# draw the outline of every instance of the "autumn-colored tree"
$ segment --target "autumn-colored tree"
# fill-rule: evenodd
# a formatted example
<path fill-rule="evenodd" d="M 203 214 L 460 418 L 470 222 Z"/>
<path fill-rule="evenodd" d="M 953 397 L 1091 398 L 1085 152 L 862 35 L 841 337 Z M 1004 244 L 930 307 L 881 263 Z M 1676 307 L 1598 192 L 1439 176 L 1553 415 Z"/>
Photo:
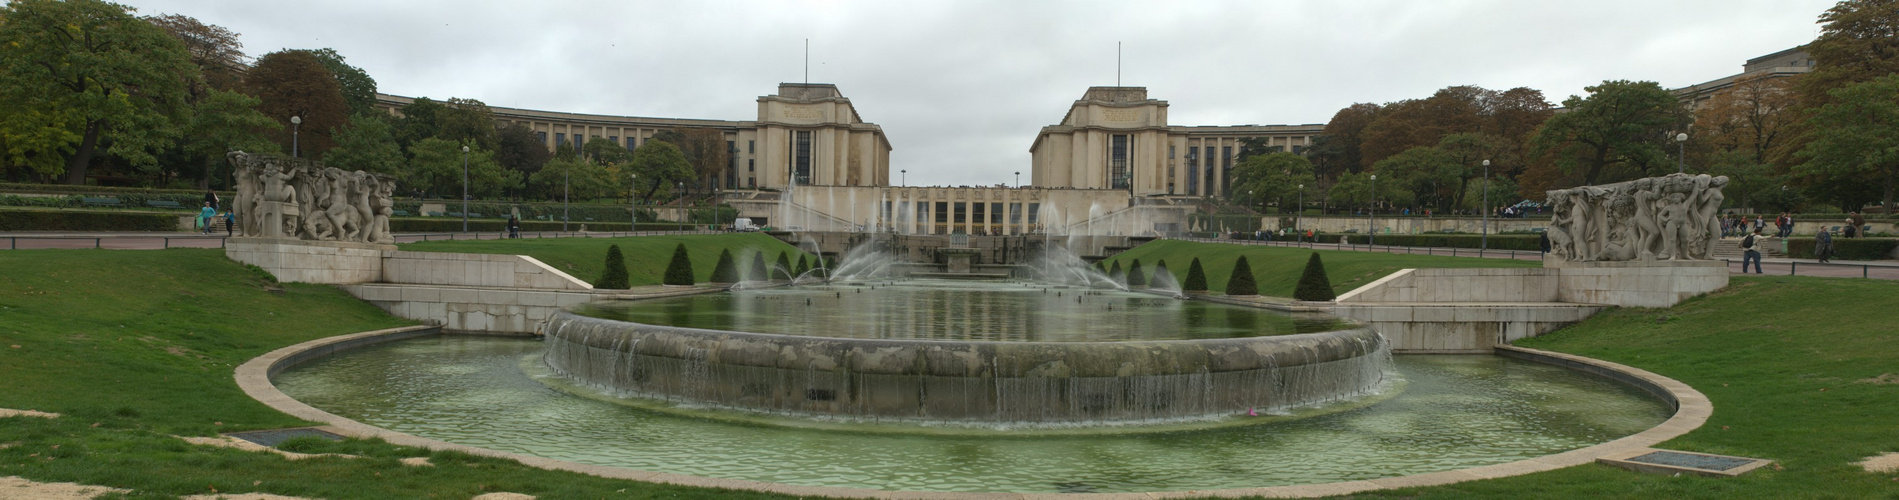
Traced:
<path fill-rule="evenodd" d="M 1725 191 L 1728 197 L 1739 201 L 1738 206 L 1752 207 L 1749 201 L 1755 193 L 1783 185 L 1782 178 L 1788 173 L 1787 160 L 1801 115 L 1798 109 L 1799 99 L 1790 79 L 1758 75 L 1744 75 L 1736 79 L 1733 86 L 1715 95 L 1695 111 L 1696 133 L 1690 137 L 1700 151 L 1698 164 L 1705 165 L 1710 173 L 1730 177 L 1730 185 Z"/>
<path fill-rule="evenodd" d="M 190 61 L 198 68 L 202 79 L 188 83 L 189 91 L 195 96 L 202 96 L 211 89 L 230 91 L 241 90 L 245 60 L 238 34 L 221 26 L 205 24 L 195 18 L 178 13 L 144 17 L 144 20 L 158 27 L 177 39 L 183 44 Z"/>
<path fill-rule="evenodd" d="M 1899 72 L 1899 0 L 1843 0 L 1818 17 L 1822 25 L 1820 35 L 1803 48 L 1816 62 L 1812 71 L 1800 77 L 1796 84 L 1807 106 L 1818 107 L 1832 102 L 1830 91 L 1853 83 L 1866 81 Z"/>
<path fill-rule="evenodd" d="M 247 67 L 238 34 L 224 27 L 205 24 L 194 18 L 176 13 L 142 18 L 180 41 L 193 65 L 199 69 L 196 77 L 183 76 L 190 112 L 181 132 L 182 142 L 174 162 L 166 166 L 161 178 L 173 173 L 195 175 L 199 189 L 208 188 L 214 173 L 225 169 L 225 152 L 232 150 L 241 150 L 256 153 L 277 151 L 268 141 L 268 135 L 281 127 L 257 110 L 259 100 L 242 94 L 242 73 Z"/>
<path fill-rule="evenodd" d="M 261 100 L 258 110 L 284 127 L 273 137 L 283 150 L 293 150 L 293 140 L 302 157 L 318 158 L 335 144 L 332 131 L 348 124 L 348 108 L 336 79 L 327 67 L 308 50 L 282 50 L 262 56 L 247 74 L 244 81 L 247 92 Z M 292 126 L 291 117 L 300 117 L 301 125 Z"/>
<path fill-rule="evenodd" d="M 375 111 L 377 87 L 376 81 L 360 68 L 348 64 L 343 56 L 329 47 L 308 51 L 327 67 L 337 81 L 340 90 L 351 113 L 366 113 Z"/>
<path fill-rule="evenodd" d="M 1443 88 L 1427 99 L 1407 100 L 1388 104 L 1362 132 L 1361 163 L 1368 167 L 1383 159 L 1414 147 L 1434 145 L 1447 134 L 1482 131 L 1486 121 L 1485 99 L 1492 92 L 1472 85 Z"/>
<path fill-rule="evenodd" d="M 730 147 L 722 130 L 709 128 L 684 128 L 676 130 L 677 145 L 689 163 L 700 185 L 710 186 L 712 182 L 725 176 L 730 157 Z M 691 187 L 693 183 L 689 182 L 687 186 Z"/>
<path fill-rule="evenodd" d="M 1545 157 L 1565 172 L 1580 172 L 1584 184 L 1595 185 L 1607 179 L 1617 180 L 1658 173 L 1661 166 L 1673 166 L 1674 162 L 1664 147 L 1666 142 L 1673 142 L 1670 131 L 1677 130 L 1685 120 L 1686 112 L 1673 95 L 1654 82 L 1635 82 L 1618 80 L 1587 87 L 1588 97 L 1572 96 L 1563 102 L 1568 111 L 1554 116 L 1532 138 L 1532 155 Z"/>
<path fill-rule="evenodd" d="M 186 83 L 199 78 L 182 43 L 157 26 L 133 16 L 127 7 L 96 0 L 17 0 L 0 7 L 0 138 L 7 164 L 30 169 L 45 177 L 63 174 L 66 184 L 84 184 L 99 149 L 134 166 L 155 165 L 155 154 L 171 144 L 188 112 Z"/>
<path fill-rule="evenodd" d="M 1370 103 L 1356 103 L 1337 112 L 1326 125 L 1319 139 L 1315 139 L 1313 159 L 1318 175 L 1327 179 L 1335 178 L 1338 174 L 1359 171 L 1363 167 L 1361 146 L 1364 130 L 1377 116 L 1382 109 L 1381 105 Z"/>

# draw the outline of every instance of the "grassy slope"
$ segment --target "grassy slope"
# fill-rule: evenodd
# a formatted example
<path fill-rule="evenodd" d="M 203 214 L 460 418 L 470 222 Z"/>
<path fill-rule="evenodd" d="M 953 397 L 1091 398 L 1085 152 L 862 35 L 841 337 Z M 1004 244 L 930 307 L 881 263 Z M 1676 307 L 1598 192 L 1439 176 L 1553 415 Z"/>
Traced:
<path fill-rule="evenodd" d="M 346 451 L 378 459 L 319 459 L 292 463 L 273 455 L 188 445 L 170 435 L 211 435 L 217 432 L 308 425 L 244 396 L 232 379 L 233 367 L 267 351 L 311 339 L 408 324 L 329 286 L 287 285 L 281 295 L 263 290 L 264 280 L 215 250 L 175 249 L 161 251 L 25 250 L 0 252 L 0 408 L 35 409 L 65 414 L 54 420 L 16 417 L 0 419 L 0 475 L 104 485 L 166 495 L 257 491 L 318 498 L 465 498 L 487 491 L 513 491 L 555 498 L 722 496 L 718 491 L 617 481 L 529 468 L 511 462 L 355 441 L 312 451 Z M 405 467 L 394 461 L 403 456 L 429 456 L 439 467 Z"/>
<path fill-rule="evenodd" d="M 1740 478 L 1716 479 L 1639 474 L 1601 465 L 1575 467 L 1541 474 L 1433 488 L 1371 493 L 1360 496 L 1386 498 L 1509 498 L 1546 497 L 1681 498 L 1899 498 L 1899 474 L 1872 474 L 1852 464 L 1870 455 L 1899 451 L 1898 384 L 1868 380 L 1899 373 L 1899 334 L 1893 333 L 1891 313 L 1899 308 L 1899 281 L 1791 277 L 1761 278 L 1736 277 L 1729 288 L 1667 309 L 1617 309 L 1547 336 L 1519 341 L 1519 345 L 1584 355 L 1631 365 L 1683 381 L 1709 396 L 1715 412 L 1703 428 L 1659 446 L 1665 448 L 1775 459 L 1784 470 L 1758 470 Z"/>
<path fill-rule="evenodd" d="M 747 272 L 753 251 L 766 251 L 766 261 L 769 266 L 780 252 L 789 252 L 788 257 L 794 266 L 802 251 L 762 233 L 731 233 L 710 235 L 647 236 L 619 238 L 572 238 L 436 241 L 400 244 L 402 250 L 422 251 L 528 255 L 589 283 L 597 281 L 604 271 L 606 251 L 609 245 L 619 245 L 627 260 L 631 286 L 661 284 L 665 269 L 677 244 L 684 243 L 692 260 L 696 281 L 708 281 L 721 250 L 730 248 L 741 273 Z"/>
<path fill-rule="evenodd" d="M 1151 273 L 1158 261 L 1164 260 L 1178 281 L 1183 281 L 1194 258 L 1200 258 L 1211 291 L 1224 291 L 1235 261 L 1240 255 L 1245 255 L 1255 275 L 1259 293 L 1267 296 L 1290 297 L 1313 249 L 1191 242 L 1172 240 L 1156 240 L 1121 253 L 1106 261 L 1108 268 L 1118 261 L 1124 270 L 1131 266 L 1133 260 L 1140 260 L 1145 271 Z M 1347 251 L 1317 250 L 1321 255 L 1335 292 L 1342 294 L 1401 269 L 1410 268 L 1540 267 L 1540 262 L 1422 255 L 1392 254 Z"/>

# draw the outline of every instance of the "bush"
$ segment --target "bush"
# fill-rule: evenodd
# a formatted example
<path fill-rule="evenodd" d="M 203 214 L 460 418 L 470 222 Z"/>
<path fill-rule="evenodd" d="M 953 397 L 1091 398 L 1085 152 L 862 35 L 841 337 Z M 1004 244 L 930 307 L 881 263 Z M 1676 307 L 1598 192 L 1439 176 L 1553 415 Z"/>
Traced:
<path fill-rule="evenodd" d="M 1185 281 L 1182 285 L 1182 291 L 1193 291 L 1204 292 L 1208 290 L 1208 287 L 1204 271 L 1198 258 L 1194 258 L 1190 265 L 1189 271 Z"/>
<path fill-rule="evenodd" d="M 1480 249 L 1483 245 L 1483 235 L 1461 234 L 1378 234 L 1375 239 L 1376 245 L 1387 246 L 1456 248 L 1460 249 Z M 1509 235 L 1493 234 L 1488 237 L 1488 249 L 1496 250 L 1540 251 L 1540 234 L 1513 234 Z M 1353 244 L 1364 244 L 1367 238 L 1362 234 L 1321 234 L 1314 236 L 1320 243 L 1338 243 L 1341 237 L 1349 236 Z"/>
<path fill-rule="evenodd" d="M 1152 278 L 1149 285 L 1154 288 L 1171 289 L 1177 287 L 1177 283 L 1175 278 L 1167 267 L 1164 260 L 1160 260 L 1155 267 Z"/>
<path fill-rule="evenodd" d="M 776 260 L 775 266 L 772 271 L 772 275 L 774 279 L 781 273 L 790 273 L 793 269 L 788 257 L 787 253 L 781 251 Z"/>
<path fill-rule="evenodd" d="M 1336 298 L 1319 254 L 1313 251 L 1295 288 L 1294 298 L 1303 301 L 1330 301 Z"/>
<path fill-rule="evenodd" d="M 683 243 L 677 245 L 664 277 L 663 284 L 670 285 L 693 285 L 695 281 L 691 260 Z"/>
<path fill-rule="evenodd" d="M 1240 256 L 1236 261 L 1231 275 L 1227 284 L 1226 295 L 1249 296 L 1258 294 L 1256 282 L 1246 256 Z"/>
<path fill-rule="evenodd" d="M 0 231 L 178 231 L 178 219 L 177 214 L 133 212 L 41 210 L 0 210 Z"/>
<path fill-rule="evenodd" d="M 463 227 L 461 218 L 391 218 L 389 229 L 393 232 L 461 232 Z M 520 224 L 522 232 L 544 232 L 577 231 L 585 224 L 588 231 L 619 232 L 628 231 L 628 224 L 624 222 L 612 223 L 569 223 L 567 228 L 563 230 L 561 222 L 553 222 L 522 220 Z M 505 230 L 506 223 L 505 219 L 471 219 L 468 223 L 468 229 L 473 232 L 500 232 Z M 653 223 L 640 223 L 638 231 L 675 231 L 679 226 L 672 224 Z M 694 229 L 691 225 L 687 229 Z"/>
<path fill-rule="evenodd" d="M 810 271 L 809 263 L 805 255 L 801 255 L 798 260 L 796 267 L 793 273 L 794 277 L 802 276 Z"/>
<path fill-rule="evenodd" d="M 595 288 L 604 289 L 630 289 L 630 281 L 623 253 L 618 245 L 610 245 L 607 251 L 605 265 L 605 270 L 599 281 L 595 284 Z"/>
<path fill-rule="evenodd" d="M 1849 238 L 1833 237 L 1833 259 L 1846 260 L 1876 260 L 1891 259 L 1895 248 L 1899 248 L 1899 239 L 1881 238 Z M 1818 258 L 1814 252 L 1815 239 L 1811 238 L 1790 238 L 1786 240 L 1788 257 L 1808 259 Z"/>
<path fill-rule="evenodd" d="M 1118 260 L 1113 262 L 1107 273 L 1110 279 L 1117 281 L 1125 281 L 1125 276 Z"/>
<path fill-rule="evenodd" d="M 1133 260 L 1128 271 L 1127 281 L 1127 285 L 1132 286 L 1148 286 L 1148 281 L 1142 268 L 1141 262 L 1137 259 Z"/>
<path fill-rule="evenodd" d="M 710 282 L 721 283 L 736 283 L 739 281 L 736 266 L 733 258 L 729 249 L 723 249 L 712 273 L 710 277 Z"/>
<path fill-rule="evenodd" d="M 753 252 L 753 258 L 747 278 L 748 280 L 757 281 L 766 281 L 772 279 L 766 266 L 763 252 Z"/>

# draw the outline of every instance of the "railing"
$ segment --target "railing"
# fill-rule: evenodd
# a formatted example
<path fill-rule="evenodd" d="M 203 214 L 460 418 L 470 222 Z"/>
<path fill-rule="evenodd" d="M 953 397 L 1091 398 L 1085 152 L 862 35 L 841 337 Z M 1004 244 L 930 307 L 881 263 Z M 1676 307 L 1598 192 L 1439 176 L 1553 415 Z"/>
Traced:
<path fill-rule="evenodd" d="M 74 235 L 70 236 L 47 235 L 43 236 L 1 236 L 6 242 L 4 249 L 13 250 L 36 249 L 137 249 L 200 248 L 223 248 L 229 236 L 158 236 L 136 235 Z M 690 234 L 720 234 L 726 231 L 708 230 L 685 231 L 591 232 L 520 232 L 520 238 L 603 238 Z M 507 239 L 506 233 L 497 232 L 472 232 L 468 233 L 411 233 L 394 235 L 398 244 L 424 241 L 475 240 L 494 240 Z"/>
<path fill-rule="evenodd" d="M 1171 238 L 1179 240 L 1231 244 L 1376 252 L 1402 254 L 1514 259 L 1519 260 L 1542 260 L 1541 251 L 1495 250 L 1458 248 L 1389 246 L 1385 245 L 1360 245 L 1345 243 L 1319 243 L 1308 241 L 1273 241 L 1196 238 Z M 1809 260 L 1774 259 L 1763 261 L 1764 267 L 1775 268 L 1772 272 L 1760 270 L 1762 275 L 1841 277 L 1899 280 L 1899 264 L 1867 262 L 1844 263 L 1830 262 L 1822 263 Z M 1740 274 L 1738 261 L 1722 258 L 1723 262 L 1736 274 Z M 1749 271 L 1755 271 L 1750 265 Z"/>

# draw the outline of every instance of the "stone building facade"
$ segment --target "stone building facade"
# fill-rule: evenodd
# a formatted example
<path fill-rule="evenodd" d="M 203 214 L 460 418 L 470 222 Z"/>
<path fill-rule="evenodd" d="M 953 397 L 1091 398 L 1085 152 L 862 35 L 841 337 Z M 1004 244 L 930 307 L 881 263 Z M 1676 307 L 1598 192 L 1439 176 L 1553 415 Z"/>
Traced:
<path fill-rule="evenodd" d="M 1168 124 L 1168 102 L 1149 98 L 1145 87 L 1091 87 L 1070 108 L 1059 124 L 1043 127 L 1030 148 L 1032 159 L 1032 183 L 1035 187 L 1122 190 L 1133 196 L 1223 196 L 1229 193 L 1230 174 L 1245 139 L 1263 138 L 1267 146 L 1298 154 L 1322 132 L 1325 124 L 1283 125 L 1179 126 Z"/>

